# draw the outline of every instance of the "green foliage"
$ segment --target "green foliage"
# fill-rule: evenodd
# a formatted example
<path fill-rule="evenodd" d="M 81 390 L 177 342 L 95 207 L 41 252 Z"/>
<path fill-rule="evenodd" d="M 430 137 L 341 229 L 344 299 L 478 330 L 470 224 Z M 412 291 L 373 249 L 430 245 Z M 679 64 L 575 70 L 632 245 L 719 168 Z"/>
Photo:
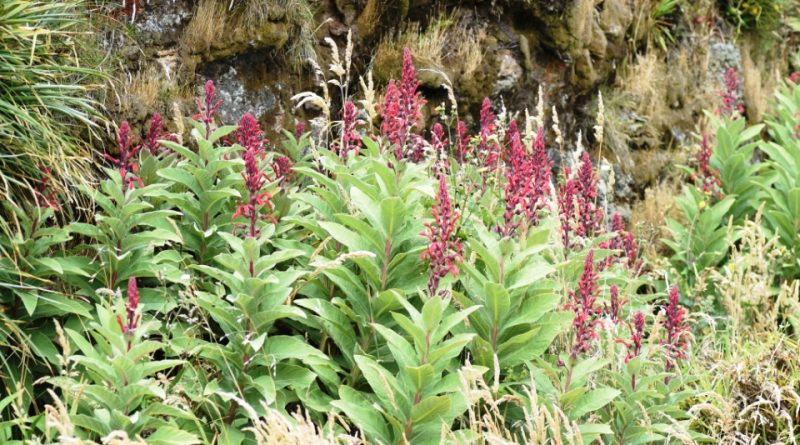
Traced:
<path fill-rule="evenodd" d="M 672 29 L 674 24 L 671 19 L 682 6 L 683 0 L 657 0 L 652 7 L 651 13 L 652 27 L 650 31 L 650 36 L 654 41 L 663 51 L 667 51 L 669 45 L 674 43 L 675 39 Z"/>
<path fill-rule="evenodd" d="M 723 3 L 725 16 L 736 26 L 737 30 L 742 31 L 769 32 L 776 28 L 780 23 L 785 4 L 785 0 L 729 0 Z"/>
<path fill-rule="evenodd" d="M 533 225 L 527 219 L 510 234 L 500 235 L 507 211 L 505 177 L 500 170 L 442 158 L 435 162 L 399 159 L 384 139 L 364 137 L 357 154 L 317 145 L 307 136 L 286 135 L 281 148 L 264 151 L 255 119 L 243 120 L 242 127 L 214 126 L 211 106 L 204 122 L 195 121 L 186 144 L 160 140 L 162 153 L 139 152 L 121 169 L 105 169 L 106 180 L 79 188 L 94 204 L 94 221 L 56 225 L 51 208 L 24 208 L 9 202 L 0 273 L 5 284 L 0 291 L 4 319 L 2 380 L 8 396 L 0 401 L 3 414 L 16 414 L 16 423 L 0 424 L 0 439 L 102 442 L 112 436 L 158 444 L 217 443 L 235 445 L 265 444 L 263 420 L 275 415 L 293 423 L 296 409 L 317 425 L 334 416 L 321 433 L 361 435 L 368 443 L 439 443 L 442 437 L 478 440 L 474 414 L 490 408 L 511 440 L 525 442 L 528 410 L 555 414 L 537 434 L 544 441 L 581 440 L 585 443 L 678 443 L 676 437 L 699 438 L 690 430 L 685 403 L 691 393 L 680 363 L 666 365 L 663 312 L 653 303 L 663 285 L 618 261 L 622 229 L 592 237 L 573 235 L 571 249 L 564 249 L 557 201 L 548 202 Z M 722 255 L 713 255 L 727 233 L 722 221 L 734 203 L 728 198 L 701 212 L 698 195 L 688 192 L 686 208 L 700 228 L 675 264 L 718 264 Z M 438 259 L 451 261 L 432 291 L 429 282 L 437 245 L 433 235 L 445 212 L 457 222 L 447 234 L 460 254 Z M 637 310 L 648 315 L 644 349 L 632 354 L 626 322 Z M 576 295 L 589 289 L 593 298 L 583 314 L 591 332 L 579 340 Z M 465 374 L 490 383 L 476 399 Z M 591 162 L 587 161 L 582 180 L 596 188 Z M 16 358 L 32 362 L 15 372 Z M 32 419 L 15 413 L 47 411 Z M 27 347 L 5 347 L 15 339 Z M 126 177 L 135 172 L 141 184 Z M 710 241 L 699 235 L 720 234 Z M 516 140 L 533 140 L 534 132 Z"/>

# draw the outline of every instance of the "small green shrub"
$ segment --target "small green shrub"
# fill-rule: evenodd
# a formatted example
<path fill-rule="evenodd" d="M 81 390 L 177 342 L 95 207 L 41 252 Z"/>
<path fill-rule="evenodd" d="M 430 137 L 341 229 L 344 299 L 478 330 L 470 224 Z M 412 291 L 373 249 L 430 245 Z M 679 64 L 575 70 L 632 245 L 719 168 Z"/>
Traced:
<path fill-rule="evenodd" d="M 780 23 L 784 7 L 784 0 L 728 0 L 723 6 L 725 15 L 730 22 L 740 31 L 755 31 L 761 33 L 766 33 L 775 29 Z"/>

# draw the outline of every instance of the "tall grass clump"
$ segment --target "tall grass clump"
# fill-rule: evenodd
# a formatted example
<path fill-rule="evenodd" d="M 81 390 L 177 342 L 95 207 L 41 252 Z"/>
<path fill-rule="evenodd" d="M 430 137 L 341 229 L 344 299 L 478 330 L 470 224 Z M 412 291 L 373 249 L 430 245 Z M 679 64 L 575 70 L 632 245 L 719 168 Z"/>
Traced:
<path fill-rule="evenodd" d="M 87 96 L 89 89 L 88 82 L 99 73 L 82 63 L 78 46 L 82 32 L 88 27 L 84 0 L 48 1 L 20 0 L 7 0 L 0 3 L 0 123 L 0 178 L 3 194 L 7 195 L 13 188 L 26 187 L 31 179 L 39 179 L 42 174 L 39 165 L 45 165 L 53 170 L 57 188 L 63 189 L 65 184 L 86 183 L 92 167 L 88 161 L 90 154 L 89 146 L 79 137 L 82 132 L 94 128 L 97 104 Z"/>

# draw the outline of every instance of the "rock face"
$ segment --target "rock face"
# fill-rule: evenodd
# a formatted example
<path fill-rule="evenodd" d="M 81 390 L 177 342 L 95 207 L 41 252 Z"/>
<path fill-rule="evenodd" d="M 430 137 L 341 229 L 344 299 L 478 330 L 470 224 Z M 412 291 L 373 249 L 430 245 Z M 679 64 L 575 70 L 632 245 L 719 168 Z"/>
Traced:
<path fill-rule="evenodd" d="M 612 73 L 615 62 L 624 56 L 637 0 L 497 0 L 490 2 L 440 1 L 441 13 L 433 10 L 432 0 L 325 0 L 317 2 L 260 0 L 264 16 L 257 19 L 244 1 L 182 0 L 150 0 L 133 21 L 139 46 L 144 48 L 145 60 L 155 61 L 164 54 L 175 55 L 169 69 L 180 73 L 182 83 L 203 83 L 198 78 L 213 72 L 241 79 L 243 104 L 251 100 L 266 100 L 263 92 L 270 89 L 269 83 L 278 79 L 283 83 L 313 87 L 308 69 L 295 70 L 303 64 L 291 50 L 297 48 L 301 34 L 316 41 L 299 43 L 318 48 L 325 37 L 332 37 L 341 44 L 348 30 L 352 30 L 356 46 L 354 63 L 360 74 L 369 66 L 386 77 L 399 75 L 399 56 L 371 64 L 370 57 L 378 44 L 398 35 L 411 23 L 419 23 L 415 31 L 422 33 L 440 18 L 458 22 L 464 31 L 458 39 L 447 33 L 442 41 L 432 42 L 444 53 L 457 53 L 464 37 L 474 37 L 481 59 L 478 67 L 463 74 L 461 60 L 448 59 L 434 70 L 420 70 L 423 83 L 435 96 L 447 80 L 451 80 L 463 110 L 474 113 L 485 95 L 501 96 L 518 109 L 533 107 L 538 87 L 542 84 L 556 106 L 579 110 L 582 98 Z M 269 67 L 274 79 L 241 65 L 225 72 L 213 67 L 221 64 L 232 65 L 244 56 L 252 63 L 280 62 Z M 314 6 L 315 13 L 299 19 L 296 10 Z M 271 102 L 254 108 L 268 112 L 276 107 Z M 318 63 L 326 67 L 325 54 L 319 54 Z M 262 85 L 252 81 L 253 76 L 268 84 Z M 272 94 L 270 100 L 284 100 Z M 288 75 L 297 81 L 285 82 Z M 378 82 L 386 80 L 376 75 Z M 565 115 L 565 123 L 572 121 Z"/>

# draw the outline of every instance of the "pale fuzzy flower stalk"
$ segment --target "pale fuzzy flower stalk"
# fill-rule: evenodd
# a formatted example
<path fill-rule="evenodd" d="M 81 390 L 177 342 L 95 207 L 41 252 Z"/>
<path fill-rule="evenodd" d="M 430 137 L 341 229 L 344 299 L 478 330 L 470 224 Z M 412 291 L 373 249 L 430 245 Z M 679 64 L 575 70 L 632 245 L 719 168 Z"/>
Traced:
<path fill-rule="evenodd" d="M 368 132 L 372 132 L 373 125 L 379 116 L 376 105 L 376 92 L 373 78 L 371 70 L 367 72 L 366 79 L 362 76 L 358 78 L 364 99 L 360 100 L 359 102 L 369 118 L 369 127 Z"/>
<path fill-rule="evenodd" d="M 544 93 L 541 84 L 538 89 L 538 101 L 536 107 L 536 114 L 535 118 L 536 122 L 536 127 L 545 127 L 545 109 L 544 111 L 545 104 Z M 557 115 L 553 114 L 555 115 L 557 121 Z"/>
<path fill-rule="evenodd" d="M 442 87 L 444 88 L 447 93 L 448 101 L 450 102 L 451 110 L 451 116 L 458 118 L 458 111 L 457 102 L 453 88 L 449 79 L 443 83 Z"/>
<path fill-rule="evenodd" d="M 346 67 L 345 77 L 349 84 L 350 75 L 352 62 L 353 46 L 352 33 L 352 29 L 348 29 L 347 40 L 345 50 L 345 69 Z"/>
<path fill-rule="evenodd" d="M 185 133 L 184 117 L 179 104 L 176 100 L 173 104 L 173 120 L 175 124 L 177 141 L 176 142 L 181 145 L 183 144 L 183 136 Z"/>
<path fill-rule="evenodd" d="M 604 106 L 602 92 L 598 92 L 598 112 L 596 118 L 596 123 L 594 127 L 594 135 L 598 146 L 601 154 L 602 152 L 604 137 L 604 127 L 605 123 Z"/>
<path fill-rule="evenodd" d="M 331 102 L 331 98 L 327 80 L 324 73 L 318 63 L 313 59 L 309 57 L 308 62 L 314 73 L 317 85 L 322 91 L 322 96 L 316 93 L 309 91 L 304 91 L 293 96 L 289 99 L 296 102 L 294 109 L 299 109 L 307 104 L 313 105 L 321 110 L 321 115 L 313 119 L 321 119 L 322 123 L 319 127 L 323 129 L 323 143 L 327 141 L 327 134 L 330 128 L 331 122 L 331 111 L 330 106 Z"/>
<path fill-rule="evenodd" d="M 557 145 L 558 145 L 560 150 L 563 150 L 563 136 L 560 127 L 560 122 L 557 111 L 555 107 L 552 108 L 553 118 L 553 123 L 552 128 L 556 136 L 555 140 Z M 580 136 L 578 139 L 580 140 Z"/>
<path fill-rule="evenodd" d="M 535 116 L 531 116 L 527 107 L 525 110 L 525 136 L 526 144 L 530 142 L 534 135 L 534 130 L 538 127 Z"/>

